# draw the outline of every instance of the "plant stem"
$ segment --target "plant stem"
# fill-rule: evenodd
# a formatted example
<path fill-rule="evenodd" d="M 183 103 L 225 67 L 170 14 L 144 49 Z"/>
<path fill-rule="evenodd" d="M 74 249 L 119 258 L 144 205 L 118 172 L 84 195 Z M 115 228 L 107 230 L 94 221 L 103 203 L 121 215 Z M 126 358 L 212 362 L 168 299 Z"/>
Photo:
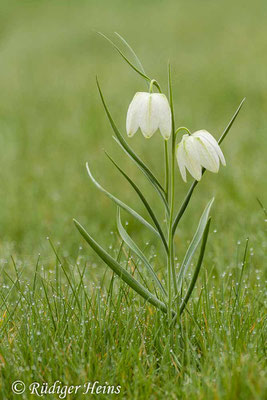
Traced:
<path fill-rule="evenodd" d="M 172 297 L 172 283 L 173 281 L 174 293 L 174 297 L 178 299 L 178 290 L 176 276 L 174 257 L 173 229 L 172 229 L 174 209 L 175 191 L 175 177 L 174 173 L 175 161 L 175 138 L 176 136 L 174 130 L 172 133 L 171 164 L 170 173 L 170 213 L 168 223 L 169 223 L 168 228 L 168 250 L 169 248 L 168 255 L 168 315 L 171 319 Z M 177 312 L 179 314 L 179 308 Z"/>
<path fill-rule="evenodd" d="M 191 133 L 189 129 L 185 127 L 179 127 L 175 132 L 175 137 L 177 135 L 179 131 L 184 130 L 190 135 L 191 135 Z"/>
<path fill-rule="evenodd" d="M 168 197 L 168 205 L 170 201 L 170 212 L 168 222 L 168 251 L 167 258 L 168 290 L 168 315 L 170 326 L 172 325 L 172 294 L 172 279 L 173 281 L 175 297 L 179 298 L 178 297 L 178 291 L 176 277 L 175 272 L 174 255 L 173 236 L 173 229 L 172 229 L 174 209 L 175 183 L 174 175 L 175 153 L 175 145 L 176 139 L 175 122 L 174 113 L 172 92 L 171 75 L 171 69 L 169 63 L 168 74 L 169 98 L 171 111 L 172 127 L 171 139 L 172 143 L 171 154 L 170 184 L 170 200 Z M 177 311 L 177 315 L 179 315 L 179 305 L 177 301 L 178 308 Z"/>
<path fill-rule="evenodd" d="M 166 200 L 168 203 L 169 193 L 169 164 L 168 147 L 168 141 L 166 140 L 164 141 L 164 145 L 165 163 L 165 194 Z"/>
<path fill-rule="evenodd" d="M 162 93 L 159 83 L 154 79 L 153 78 L 150 82 L 149 89 L 149 93 L 153 93 L 153 85 L 158 88 L 159 93 Z"/>

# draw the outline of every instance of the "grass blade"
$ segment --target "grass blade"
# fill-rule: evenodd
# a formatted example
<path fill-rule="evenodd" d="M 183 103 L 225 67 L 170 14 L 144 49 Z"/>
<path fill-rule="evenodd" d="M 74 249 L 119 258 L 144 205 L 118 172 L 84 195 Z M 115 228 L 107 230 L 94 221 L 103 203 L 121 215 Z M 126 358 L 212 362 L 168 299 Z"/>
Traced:
<path fill-rule="evenodd" d="M 114 165 L 119 171 L 126 179 L 131 185 L 137 194 L 144 205 L 155 225 L 161 238 L 161 239 L 166 250 L 168 253 L 168 247 L 166 239 L 162 230 L 159 222 L 148 202 L 144 196 L 141 191 L 137 186 L 131 179 L 117 164 L 110 156 L 106 153 L 107 156 Z"/>
<path fill-rule="evenodd" d="M 150 224 L 139 214 L 127 205 L 103 188 L 95 179 L 92 175 L 91 171 L 90 171 L 88 163 L 86 163 L 86 166 L 88 174 L 90 178 L 97 188 L 104 193 L 114 202 L 120 207 L 130 214 L 131 215 L 158 236 L 159 236 L 159 234 L 157 230 Z"/>
<path fill-rule="evenodd" d="M 241 267 L 241 271 L 238 283 L 237 288 L 236 294 L 233 307 L 232 306 L 231 320 L 231 324 L 236 309 L 236 305 L 239 301 L 241 288 L 244 271 L 246 264 L 247 255 L 249 240 L 249 238 L 247 238 L 242 262 Z"/>
<path fill-rule="evenodd" d="M 91 247 L 106 264 L 125 282 L 134 290 L 147 301 L 162 311 L 166 313 L 167 311 L 166 305 L 158 299 L 149 291 L 142 285 L 127 271 L 113 258 L 92 238 L 79 223 L 79 222 L 74 219 L 75 226 L 86 241 Z"/>
<path fill-rule="evenodd" d="M 198 227 L 192 240 L 188 248 L 181 266 L 178 276 L 178 280 L 177 282 L 179 291 L 181 288 L 183 279 L 186 273 L 191 260 L 200 242 L 205 230 L 207 223 L 211 206 L 212 206 L 214 199 L 213 197 L 207 205 L 200 219 Z"/>
<path fill-rule="evenodd" d="M 208 237 L 211 219 L 212 218 L 209 218 L 206 224 L 205 229 L 203 235 L 202 243 L 200 252 L 197 264 L 192 278 L 185 297 L 181 305 L 180 310 L 180 315 L 181 315 L 191 295 L 196 283 L 203 260 L 207 241 Z"/>
<path fill-rule="evenodd" d="M 165 297 L 167 295 L 165 290 L 163 286 L 157 276 L 151 265 L 144 254 L 143 253 L 132 239 L 128 234 L 124 228 L 121 222 L 120 214 L 120 210 L 118 207 L 117 212 L 117 227 L 120 235 L 122 239 L 128 246 L 139 258 L 144 264 L 147 268 L 152 278 L 159 288 Z"/>
<path fill-rule="evenodd" d="M 52 309 L 48 296 L 45 284 L 43 278 L 41 278 L 42 287 L 43 287 L 46 300 L 50 314 L 52 323 L 53 323 L 54 330 L 55 330 L 56 332 L 57 328 L 54 318 Z"/>
<path fill-rule="evenodd" d="M 266 209 L 263 204 L 259 198 L 256 198 L 258 203 L 260 206 L 262 210 L 265 215 L 266 218 L 267 215 L 267 213 Z"/>
<path fill-rule="evenodd" d="M 101 90 L 98 80 L 96 78 L 96 81 L 99 92 L 101 99 L 103 105 L 112 128 L 115 134 L 117 143 L 120 145 L 125 152 L 137 165 L 142 171 L 149 180 L 156 190 L 164 203 L 166 209 L 168 212 L 168 205 L 165 198 L 164 194 L 164 189 L 158 180 L 151 171 L 137 155 L 127 143 L 121 134 L 116 125 L 108 109 Z"/>
<path fill-rule="evenodd" d="M 199 182 L 195 180 L 192 184 L 174 220 L 172 229 L 173 235 L 175 234 L 178 224 L 186 209 L 191 197 L 194 190 L 198 183 Z M 222 134 L 218 141 L 220 145 L 228 133 L 234 122 L 242 107 L 245 100 L 245 97 L 241 102 L 233 116 L 225 129 Z M 202 172 L 202 176 L 205 173 L 206 169 L 203 168 Z"/>
<path fill-rule="evenodd" d="M 39 265 L 40 255 L 39 253 L 37 261 L 35 268 L 34 278 L 33 282 L 32 293 L 34 297 L 36 285 L 37 275 Z"/>

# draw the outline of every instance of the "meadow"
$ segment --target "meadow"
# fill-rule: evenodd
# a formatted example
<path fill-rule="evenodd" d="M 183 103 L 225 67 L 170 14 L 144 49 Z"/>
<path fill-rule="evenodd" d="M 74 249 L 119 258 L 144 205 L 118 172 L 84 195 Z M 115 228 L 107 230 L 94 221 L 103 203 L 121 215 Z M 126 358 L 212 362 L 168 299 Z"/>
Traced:
<path fill-rule="evenodd" d="M 39 398 L 27 390 L 21 395 L 12 393 L 12 381 L 21 380 L 27 387 L 33 382 L 53 384 L 57 379 L 65 385 L 82 385 L 88 381 L 121 386 L 121 394 L 68 394 L 66 398 L 179 399 L 249 400 L 265 399 L 267 394 L 266 365 L 266 202 L 267 198 L 265 149 L 267 142 L 266 12 L 267 2 L 192 0 L 185 2 L 171 0 L 121 1 L 30 1 L 0 0 L 0 333 L 0 399 Z M 83 240 L 73 224 L 73 218 L 79 220 L 96 240 L 114 256 L 123 258 L 127 267 L 140 279 L 146 278 L 141 266 L 125 247 L 121 250 L 116 227 L 116 206 L 96 189 L 88 177 L 85 166 L 88 160 L 95 177 L 109 190 L 146 217 L 142 204 L 137 200 L 131 188 L 106 158 L 104 149 L 137 181 L 162 220 L 164 216 L 161 205 L 137 167 L 129 161 L 115 142 L 96 87 L 97 75 L 113 117 L 124 135 L 127 109 L 135 92 L 148 90 L 143 80 L 134 73 L 98 31 L 116 40 L 115 31 L 123 35 L 136 51 L 150 76 L 157 79 L 167 94 L 167 67 L 169 60 L 172 66 L 174 103 L 177 124 L 194 130 L 205 128 L 218 139 L 244 97 L 246 101 L 222 146 L 227 165 L 217 174 L 206 173 L 197 189 L 175 237 L 177 263 L 181 262 L 205 205 L 214 196 L 211 229 L 204 261 L 197 286 L 175 334 L 175 343 L 169 342 L 167 321 L 162 313 L 146 303 L 110 272 Z M 164 180 L 164 151 L 159 133 L 147 142 L 139 132 L 129 141 L 136 151 L 151 167 L 160 181 Z M 159 275 L 164 277 L 165 269 L 162 249 L 145 229 L 125 213 L 128 231 L 150 258 Z M 189 186 L 183 182 L 176 168 L 176 196 L 181 203 Z M 54 399 L 59 397 L 47 394 L 45 398 Z"/>

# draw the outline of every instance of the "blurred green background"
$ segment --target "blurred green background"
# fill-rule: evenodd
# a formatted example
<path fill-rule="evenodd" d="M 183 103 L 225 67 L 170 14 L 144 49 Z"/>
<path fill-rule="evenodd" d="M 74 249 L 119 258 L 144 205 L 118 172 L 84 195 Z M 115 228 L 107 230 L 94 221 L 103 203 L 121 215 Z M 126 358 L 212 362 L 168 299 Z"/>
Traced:
<path fill-rule="evenodd" d="M 110 233 L 115 227 L 115 206 L 91 184 L 85 169 L 85 162 L 89 161 L 95 176 L 109 189 L 142 213 L 142 207 L 127 184 L 112 167 L 103 152 L 104 147 L 133 178 L 138 180 L 160 213 L 161 206 L 145 180 L 112 140 L 112 132 L 101 104 L 94 78 L 98 75 L 102 88 L 115 120 L 124 134 L 127 108 L 135 92 L 146 90 L 146 85 L 127 65 L 107 42 L 95 32 L 100 31 L 115 39 L 113 32 L 118 31 L 133 46 L 143 63 L 148 75 L 158 80 L 167 91 L 167 64 L 169 59 L 172 65 L 175 107 L 177 126 L 186 126 L 192 130 L 205 128 L 218 138 L 243 98 L 248 98 L 228 137 L 222 146 L 228 166 L 221 169 L 219 175 L 207 173 L 198 188 L 176 239 L 179 245 L 181 231 L 187 240 L 191 237 L 204 206 L 213 195 L 217 198 L 213 210 L 213 229 L 218 231 L 213 235 L 212 242 L 219 258 L 223 254 L 230 260 L 235 250 L 236 242 L 250 236 L 254 245 L 259 247 L 259 263 L 262 255 L 264 215 L 257 202 L 256 196 L 266 203 L 266 158 L 267 104 L 266 1 L 216 1 L 212 0 L 162 1 L 157 0 L 129 1 L 95 1 L 91 0 L 51 1 L 2 1 L 0 16 L 0 247 L 2 258 L 13 254 L 36 259 L 39 252 L 46 258 L 52 255 L 46 239 L 48 235 L 55 243 L 60 242 L 65 255 L 74 257 L 82 241 L 72 223 L 73 216 L 84 223 L 88 230 L 103 244 L 110 245 Z M 148 142 L 139 133 L 130 142 L 156 171 L 157 177 L 164 178 L 162 138 L 157 134 Z M 182 181 L 177 168 L 177 198 L 181 201 L 187 187 Z M 135 236 L 146 240 L 150 235 L 131 222 L 130 228 Z"/>

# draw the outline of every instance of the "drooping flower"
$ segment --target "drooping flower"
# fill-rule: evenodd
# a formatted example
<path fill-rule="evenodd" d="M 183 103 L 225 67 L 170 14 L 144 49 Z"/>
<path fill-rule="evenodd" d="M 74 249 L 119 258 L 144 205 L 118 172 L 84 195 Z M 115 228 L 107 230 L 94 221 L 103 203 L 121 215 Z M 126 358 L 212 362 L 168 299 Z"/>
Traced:
<path fill-rule="evenodd" d="M 177 145 L 176 154 L 178 165 L 183 179 L 186 183 L 186 168 L 194 178 L 199 181 L 202 176 L 202 167 L 212 172 L 217 173 L 219 169 L 220 160 L 224 167 L 226 164 L 224 156 L 216 140 L 210 133 L 205 130 L 199 130 L 190 135 L 188 134 L 183 135 L 181 142 Z"/>
<path fill-rule="evenodd" d="M 158 128 L 166 141 L 170 137 L 172 124 L 171 119 L 171 112 L 167 97 L 163 94 L 159 93 L 137 92 L 130 103 L 127 114 L 126 125 L 126 130 L 129 137 L 133 136 L 139 128 L 140 128 L 145 138 L 150 138 Z"/>

